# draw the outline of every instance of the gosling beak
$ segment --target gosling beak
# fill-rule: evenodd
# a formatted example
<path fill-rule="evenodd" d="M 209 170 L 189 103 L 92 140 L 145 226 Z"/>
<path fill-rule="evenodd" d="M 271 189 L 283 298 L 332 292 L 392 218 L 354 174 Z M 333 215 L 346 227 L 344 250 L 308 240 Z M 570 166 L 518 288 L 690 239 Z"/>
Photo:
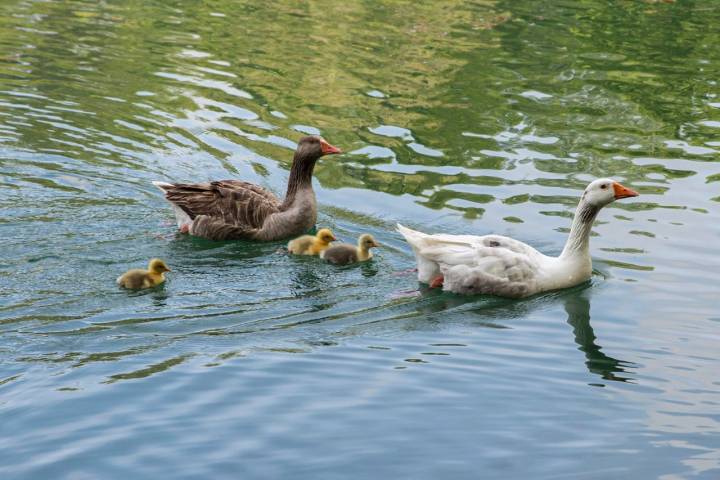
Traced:
<path fill-rule="evenodd" d="M 332 236 L 331 239 L 331 241 L 337 241 L 337 238 L 334 236 Z"/>
<path fill-rule="evenodd" d="M 374 241 L 372 245 L 374 247 L 378 247 L 378 249 L 381 245 L 379 243 L 375 242 Z"/>
<path fill-rule="evenodd" d="M 615 196 L 614 197 L 615 199 L 619 199 L 631 197 L 635 197 L 639 195 L 637 192 L 629 188 L 628 188 L 617 182 L 613 182 L 613 187 Z"/>
<path fill-rule="evenodd" d="M 320 139 L 321 149 L 323 155 L 336 154 L 338 154 L 342 153 L 342 150 L 330 144 L 326 141 L 324 139 Z"/>

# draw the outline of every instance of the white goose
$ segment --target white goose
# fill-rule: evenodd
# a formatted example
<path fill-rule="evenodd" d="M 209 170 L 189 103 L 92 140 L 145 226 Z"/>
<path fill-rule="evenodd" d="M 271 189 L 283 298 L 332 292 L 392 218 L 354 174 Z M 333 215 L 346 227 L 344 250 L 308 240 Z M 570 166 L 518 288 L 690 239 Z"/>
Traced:
<path fill-rule="evenodd" d="M 399 224 L 397 228 L 412 248 L 417 260 L 419 281 L 434 287 L 442 286 L 443 290 L 463 294 L 487 294 L 515 298 L 526 297 L 540 292 L 565 288 L 577 285 L 589 279 L 592 271 L 592 263 L 589 251 L 589 238 L 593 222 L 601 208 L 617 199 L 635 197 L 638 193 L 610 179 L 597 179 L 587 186 L 578 205 L 567 242 L 559 258 L 547 256 L 524 243 L 505 236 L 493 235 L 480 236 L 439 234 L 431 235 L 409 229 Z"/>

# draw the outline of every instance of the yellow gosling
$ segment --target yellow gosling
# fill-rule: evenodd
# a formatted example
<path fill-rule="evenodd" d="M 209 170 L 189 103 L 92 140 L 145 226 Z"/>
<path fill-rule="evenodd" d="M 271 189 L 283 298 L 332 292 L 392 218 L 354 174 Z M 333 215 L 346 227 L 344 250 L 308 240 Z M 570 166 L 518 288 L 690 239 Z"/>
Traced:
<path fill-rule="evenodd" d="M 136 289 L 150 288 L 159 285 L 165 281 L 165 272 L 171 271 L 169 267 L 160 259 L 155 258 L 150 260 L 148 266 L 148 270 L 140 269 L 132 269 L 117 278 L 117 284 L 125 288 Z"/>
<path fill-rule="evenodd" d="M 332 246 L 320 253 L 320 257 L 332 264 L 343 265 L 370 260 L 372 256 L 371 248 L 380 246 L 370 234 L 364 234 L 359 237 L 357 246 L 345 243 Z"/>
<path fill-rule="evenodd" d="M 289 242 L 287 247 L 289 252 L 296 255 L 318 255 L 323 251 L 330 247 L 330 243 L 336 239 L 331 230 L 326 228 L 324 228 L 319 230 L 315 236 L 308 235 L 304 235 Z"/>

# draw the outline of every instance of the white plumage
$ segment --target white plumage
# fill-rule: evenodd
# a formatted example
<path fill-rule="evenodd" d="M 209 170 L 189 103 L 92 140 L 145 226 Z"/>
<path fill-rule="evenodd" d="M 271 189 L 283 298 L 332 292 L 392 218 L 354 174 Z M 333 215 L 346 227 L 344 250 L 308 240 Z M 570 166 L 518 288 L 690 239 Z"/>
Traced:
<path fill-rule="evenodd" d="M 443 290 L 464 294 L 487 294 L 515 298 L 521 298 L 541 292 L 574 286 L 589 279 L 592 271 L 592 264 L 589 252 L 589 236 L 593 221 L 601 208 L 616 199 L 637 196 L 635 192 L 610 179 L 599 179 L 589 184 L 579 203 L 566 246 L 559 257 L 546 256 L 527 244 L 508 237 L 497 235 L 478 236 L 441 234 L 429 235 L 397 224 L 397 229 L 411 246 L 416 257 L 419 281 L 433 285 L 442 284 Z"/>
<path fill-rule="evenodd" d="M 486 294 L 518 298 L 536 293 L 540 274 L 540 265 L 553 260 L 529 246 L 511 238 L 497 235 L 478 236 L 441 234 L 429 235 L 408 228 L 398 224 L 397 229 L 412 247 L 417 259 L 419 281 L 430 284 L 441 276 L 444 290 L 465 294 Z"/>

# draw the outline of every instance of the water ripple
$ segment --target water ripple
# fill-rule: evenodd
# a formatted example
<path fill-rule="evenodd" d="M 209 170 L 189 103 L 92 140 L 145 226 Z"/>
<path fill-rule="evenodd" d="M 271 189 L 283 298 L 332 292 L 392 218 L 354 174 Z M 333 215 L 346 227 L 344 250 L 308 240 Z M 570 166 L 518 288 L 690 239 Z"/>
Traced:
<path fill-rule="evenodd" d="M 720 384 L 715 380 L 716 362 L 719 179 L 717 78 L 720 52 L 712 33 L 720 14 L 713 2 L 589 2 L 548 6 L 532 1 L 402 5 L 397 4 L 214 4 L 212 8 L 178 3 L 12 2 L 0 5 L 0 292 L 0 408 L 8 434 L 0 439 L 0 475 L 21 478 L 77 477 L 336 478 L 351 470 L 357 477 L 472 478 L 481 470 L 490 478 L 567 478 L 711 477 L 720 467 L 717 437 Z M 371 263 L 343 269 L 278 253 L 279 244 L 217 243 L 176 235 L 171 211 L 150 181 L 241 178 L 283 193 L 296 140 L 307 134 L 321 134 L 350 154 L 321 159 L 315 172 L 320 221 L 347 242 L 368 231 L 384 245 Z M 607 207 L 592 230 L 595 274 L 589 284 L 516 302 L 484 297 L 466 298 L 428 290 L 415 282 L 412 253 L 392 228 L 397 221 L 428 231 L 510 234 L 552 255 L 561 251 L 577 200 L 588 180 L 609 175 L 641 191 L 638 201 Z M 164 287 L 135 293 L 116 289 L 113 278 L 157 255 L 174 268 Z"/>

